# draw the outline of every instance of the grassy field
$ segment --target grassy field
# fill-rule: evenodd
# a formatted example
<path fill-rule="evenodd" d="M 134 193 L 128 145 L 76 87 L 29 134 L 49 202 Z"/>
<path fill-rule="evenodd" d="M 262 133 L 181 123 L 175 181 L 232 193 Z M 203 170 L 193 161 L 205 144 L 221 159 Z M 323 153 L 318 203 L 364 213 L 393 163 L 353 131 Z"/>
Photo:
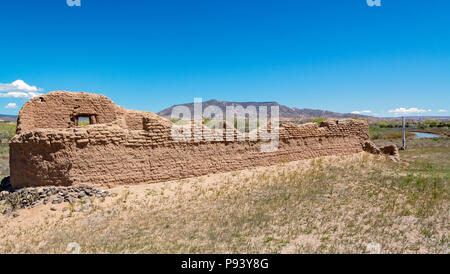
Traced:
<path fill-rule="evenodd" d="M 114 188 L 109 190 L 119 195 L 100 201 L 92 201 L 89 211 L 77 211 L 81 204 L 70 207 L 64 212 L 60 204 L 57 211 L 49 211 L 49 205 L 42 205 L 32 209 L 19 210 L 20 217 L 0 216 L 0 253 L 65 253 L 68 243 L 75 242 L 81 246 L 81 253 L 282 253 L 364 253 L 371 252 L 394 253 L 449 253 L 449 193 L 450 157 L 449 140 L 444 138 L 437 141 L 430 139 L 414 140 L 409 143 L 409 149 L 401 152 L 404 162 L 399 164 L 365 153 L 342 157 L 329 157 L 280 164 L 276 166 L 255 168 L 244 171 L 213 175 L 173 182 Z"/>
<path fill-rule="evenodd" d="M 0 142 L 1 140 L 0 147 L 0 178 L 2 178 L 9 175 L 9 146 L 8 142 L 10 138 L 12 138 L 15 134 L 16 129 L 16 125 L 14 124 L 10 124 L 6 122 L 0 122 Z"/>
<path fill-rule="evenodd" d="M 372 140 L 385 139 L 402 139 L 403 134 L 401 129 L 383 128 L 371 128 L 369 131 L 370 137 Z M 413 139 L 418 136 L 413 133 L 409 131 L 406 131 L 406 138 L 409 139 Z"/>
<path fill-rule="evenodd" d="M 393 128 L 384 126 L 384 127 L 379 126 L 384 123 L 369 123 L 369 130 L 370 136 L 372 140 L 385 139 L 401 139 L 402 137 L 401 123 L 393 124 L 390 126 L 397 126 Z M 414 125 L 410 125 L 414 129 L 407 129 L 406 134 L 407 139 L 413 139 L 417 136 L 412 132 L 419 132 L 430 133 L 446 137 L 450 137 L 450 131 L 447 126 L 437 127 L 429 127 L 429 126 L 421 128 L 419 127 L 414 127 Z"/>

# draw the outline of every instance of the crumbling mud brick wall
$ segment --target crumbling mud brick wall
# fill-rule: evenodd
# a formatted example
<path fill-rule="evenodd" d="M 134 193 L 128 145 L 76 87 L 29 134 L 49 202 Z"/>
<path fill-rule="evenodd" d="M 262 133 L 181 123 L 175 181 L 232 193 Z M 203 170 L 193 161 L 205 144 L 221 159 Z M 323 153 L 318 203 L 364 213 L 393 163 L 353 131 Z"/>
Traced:
<path fill-rule="evenodd" d="M 180 179 L 213 173 L 244 169 L 249 167 L 271 165 L 284 161 L 291 161 L 321 156 L 350 154 L 360 152 L 374 144 L 369 144 L 368 125 L 365 121 L 350 119 L 324 122 L 319 126 L 312 124 L 299 125 L 288 123 L 280 124 L 280 134 L 279 149 L 273 152 L 260 152 L 261 141 L 246 141 L 242 142 L 218 141 L 182 142 L 173 140 L 171 133 L 172 122 L 153 113 L 129 110 L 116 105 L 105 96 L 80 92 L 55 91 L 32 99 L 23 106 L 19 114 L 17 132 L 10 142 L 10 158 L 11 184 L 16 188 L 27 186 L 56 185 L 77 185 L 86 184 L 99 185 L 138 184 Z M 90 126 L 78 126 L 80 116 L 89 119 Z"/>

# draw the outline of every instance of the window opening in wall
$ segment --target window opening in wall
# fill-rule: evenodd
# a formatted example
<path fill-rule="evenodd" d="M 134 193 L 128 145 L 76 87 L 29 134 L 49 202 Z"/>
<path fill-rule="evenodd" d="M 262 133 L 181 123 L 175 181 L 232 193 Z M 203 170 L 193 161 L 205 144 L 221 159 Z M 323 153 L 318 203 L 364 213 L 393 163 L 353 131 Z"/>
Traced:
<path fill-rule="evenodd" d="M 91 124 L 91 121 L 89 116 L 78 116 L 77 119 L 77 126 L 86 126 Z"/>

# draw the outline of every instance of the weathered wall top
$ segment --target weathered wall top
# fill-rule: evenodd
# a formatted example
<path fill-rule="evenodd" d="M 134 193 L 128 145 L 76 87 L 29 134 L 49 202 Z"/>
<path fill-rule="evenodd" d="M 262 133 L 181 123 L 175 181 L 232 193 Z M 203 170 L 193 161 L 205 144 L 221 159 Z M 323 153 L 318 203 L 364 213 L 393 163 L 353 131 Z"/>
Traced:
<path fill-rule="evenodd" d="M 34 98 L 25 103 L 20 111 L 17 124 L 17 133 L 40 128 L 69 128 L 76 125 L 78 117 L 87 117 L 93 120 L 91 123 L 106 123 L 114 121 L 117 117 L 118 107 L 108 98 L 102 95 L 92 94 L 81 92 L 54 91 Z"/>
<path fill-rule="evenodd" d="M 88 119 L 90 124 L 105 124 L 114 122 L 127 129 L 139 130 L 144 128 L 143 118 L 156 119 L 163 123 L 168 124 L 168 120 L 150 112 L 127 110 L 115 104 L 108 98 L 102 95 L 82 92 L 55 91 L 30 99 L 21 109 L 18 116 L 17 127 L 17 134 L 27 131 L 42 129 L 57 129 L 72 128 L 78 126 L 78 120 L 84 118 Z"/>

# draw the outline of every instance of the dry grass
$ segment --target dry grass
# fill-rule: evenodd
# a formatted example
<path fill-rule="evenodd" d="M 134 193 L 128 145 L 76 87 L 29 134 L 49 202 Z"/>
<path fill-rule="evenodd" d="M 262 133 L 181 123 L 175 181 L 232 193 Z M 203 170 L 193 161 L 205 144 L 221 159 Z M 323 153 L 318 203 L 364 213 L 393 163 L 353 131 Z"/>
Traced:
<path fill-rule="evenodd" d="M 15 218 L 0 215 L 0 253 L 65 253 L 68 242 L 80 243 L 82 253 L 366 253 L 369 244 L 379 243 L 383 253 L 447 253 L 449 244 L 449 158 L 448 141 L 438 149 L 419 146 L 404 153 L 404 158 L 409 159 L 410 164 L 398 164 L 364 153 L 343 157 L 328 157 L 288 163 L 282 162 L 278 166 L 255 168 L 243 171 L 218 174 L 174 182 L 116 188 L 111 190 L 120 195 L 103 201 L 92 202 L 91 212 L 71 212 L 77 205 L 70 210 L 54 212 L 43 206 L 29 210 L 19 210 L 20 216 Z"/>

